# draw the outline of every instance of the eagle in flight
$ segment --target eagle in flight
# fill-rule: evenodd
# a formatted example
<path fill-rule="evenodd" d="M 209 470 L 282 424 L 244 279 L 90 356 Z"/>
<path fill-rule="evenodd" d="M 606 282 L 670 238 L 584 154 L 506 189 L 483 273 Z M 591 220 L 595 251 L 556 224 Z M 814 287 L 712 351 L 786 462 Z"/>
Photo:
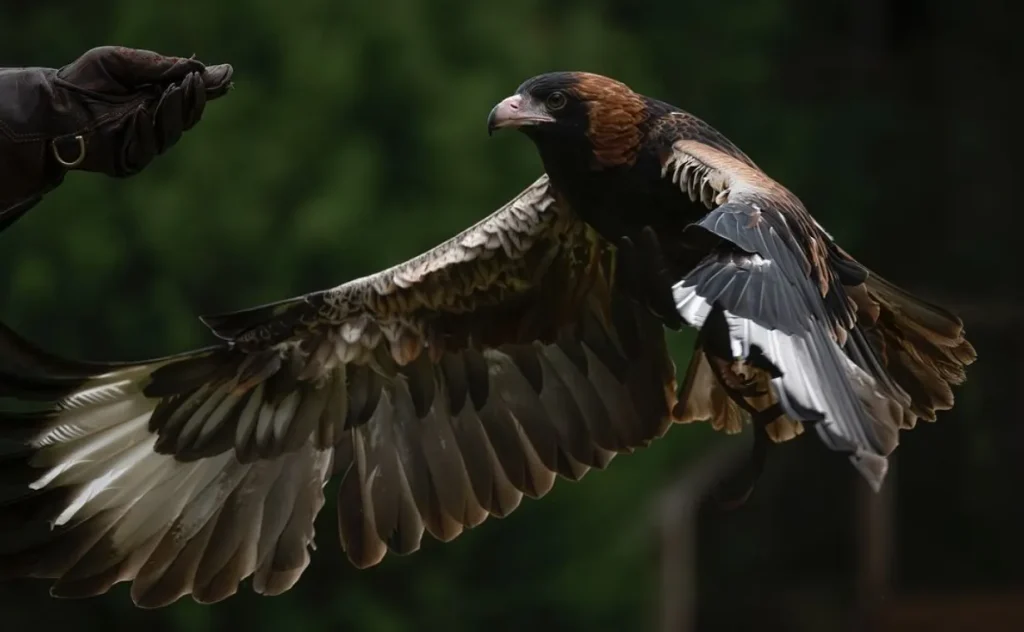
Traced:
<path fill-rule="evenodd" d="M 534 76 L 490 111 L 488 131 L 516 127 L 535 143 L 545 174 L 489 217 L 422 255 L 367 277 L 278 303 L 202 319 L 220 341 L 206 349 L 140 362 L 78 362 L 40 350 L 5 327 L 0 330 L 0 356 L 17 369 L 0 375 L 0 396 L 15 404 L 0 410 L 0 577 L 50 578 L 54 596 L 83 597 L 104 593 L 116 582 L 131 581 L 131 599 L 141 607 L 160 607 L 187 595 L 205 604 L 229 597 L 250 575 L 255 592 L 276 595 L 291 588 L 307 566 L 326 481 L 340 476 L 337 504 L 341 543 L 352 564 L 362 568 L 419 548 L 424 532 L 446 542 L 491 516 L 508 516 L 525 497 L 543 497 L 559 476 L 573 480 L 661 437 L 671 424 L 704 420 L 730 433 L 751 422 L 760 446 L 796 437 L 809 425 L 829 448 L 847 456 L 877 490 L 900 432 L 953 406 L 951 386 L 960 384 L 975 354 L 957 317 L 883 280 L 840 248 L 797 199 L 714 128 L 692 115 L 599 75 L 567 71 Z M 691 360 L 679 383 L 665 342 L 665 327 L 699 329 Z"/>

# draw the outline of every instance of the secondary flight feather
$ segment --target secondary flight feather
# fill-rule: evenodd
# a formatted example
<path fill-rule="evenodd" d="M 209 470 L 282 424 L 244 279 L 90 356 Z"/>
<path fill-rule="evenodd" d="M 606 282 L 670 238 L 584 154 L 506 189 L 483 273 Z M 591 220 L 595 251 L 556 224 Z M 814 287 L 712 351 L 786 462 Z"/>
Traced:
<path fill-rule="evenodd" d="M 752 419 L 760 437 L 788 440 L 810 423 L 829 447 L 848 455 L 874 486 L 880 484 L 900 430 L 953 405 L 952 387 L 975 357 L 958 318 L 881 280 L 840 249 L 793 196 L 707 123 L 605 77 L 583 73 L 551 73 L 531 79 L 492 110 L 488 128 L 518 127 L 536 143 L 546 173 L 498 211 L 459 235 L 408 262 L 335 288 L 261 307 L 202 319 L 221 340 L 206 349 L 137 363 L 78 362 L 44 352 L 5 328 L 0 329 L 0 355 L 19 370 L 0 374 L 0 395 L 19 404 L 0 415 L 0 575 L 52 578 L 57 596 L 91 596 L 130 580 L 135 603 L 154 608 L 188 595 L 204 603 L 225 599 L 249 576 L 257 593 L 278 594 L 292 587 L 307 566 L 325 483 L 339 476 L 338 525 L 346 555 L 359 568 L 377 564 L 389 550 L 403 555 L 417 549 L 425 532 L 446 541 L 491 516 L 506 516 L 526 497 L 543 497 L 559 476 L 573 480 L 662 436 L 672 422 L 705 420 L 731 433 Z M 701 330 L 681 386 L 665 345 L 664 327 Z"/>
<path fill-rule="evenodd" d="M 7 329 L 0 331 L 1 356 L 23 368 L 18 374 L 0 374 L 0 395 L 37 405 L 32 411 L 0 414 L 0 574 L 54 578 L 56 596 L 88 596 L 103 593 L 118 581 L 133 580 L 131 596 L 139 606 L 160 607 L 188 594 L 205 603 L 224 599 L 249 575 L 257 592 L 274 595 L 290 588 L 308 564 L 314 520 L 324 501 L 322 488 L 333 474 L 339 475 L 338 522 L 346 555 L 359 568 L 378 563 L 388 549 L 401 554 L 417 550 L 424 532 L 446 541 L 491 515 L 506 516 L 524 497 L 543 497 L 558 475 L 574 480 L 665 433 L 675 401 L 675 373 L 657 317 L 624 296 L 619 288 L 634 283 L 616 267 L 616 251 L 556 200 L 547 177 L 542 177 L 499 211 L 458 236 L 409 262 L 333 289 L 242 312 L 203 318 L 224 343 L 182 355 L 136 363 L 74 362 L 45 353 Z"/>

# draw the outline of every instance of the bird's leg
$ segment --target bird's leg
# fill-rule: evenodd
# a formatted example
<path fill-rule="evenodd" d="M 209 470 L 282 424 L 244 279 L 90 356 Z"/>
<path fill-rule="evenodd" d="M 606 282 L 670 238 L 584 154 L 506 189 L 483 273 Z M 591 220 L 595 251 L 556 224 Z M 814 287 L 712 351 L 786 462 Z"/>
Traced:
<path fill-rule="evenodd" d="M 722 509 L 729 510 L 739 507 L 749 498 L 758 479 L 763 471 L 769 449 L 773 444 L 766 430 L 766 426 L 783 414 L 781 406 L 777 402 L 766 409 L 750 413 L 754 432 L 754 440 L 750 455 L 739 468 L 719 483 L 714 493 L 715 498 Z M 748 413 L 753 409 L 747 404 Z"/>
<path fill-rule="evenodd" d="M 750 415 L 754 434 L 754 441 L 750 455 L 739 468 L 719 483 L 713 495 L 722 509 L 733 509 L 743 504 L 749 497 L 757 480 L 763 471 L 769 448 L 772 444 L 766 427 L 784 414 L 781 404 L 776 402 L 763 409 L 756 409 L 748 399 L 764 396 L 768 393 L 758 382 L 758 371 L 747 373 L 744 368 L 724 359 L 709 356 L 709 362 L 713 369 L 713 373 L 725 391 L 736 404 Z"/>

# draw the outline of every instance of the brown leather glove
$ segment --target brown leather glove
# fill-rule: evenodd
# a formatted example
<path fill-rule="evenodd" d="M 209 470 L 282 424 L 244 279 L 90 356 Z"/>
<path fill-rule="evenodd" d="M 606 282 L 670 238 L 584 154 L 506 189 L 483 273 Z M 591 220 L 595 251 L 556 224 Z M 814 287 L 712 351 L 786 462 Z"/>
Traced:
<path fill-rule="evenodd" d="M 119 47 L 101 47 L 90 50 L 69 65 L 59 69 L 43 68 L 0 69 L 0 232 L 61 183 L 68 170 L 82 170 L 120 178 L 135 175 L 155 158 L 169 149 L 201 119 L 207 100 L 218 98 L 228 91 L 233 70 L 230 65 L 207 66 L 194 59 L 167 57 L 149 51 Z"/>

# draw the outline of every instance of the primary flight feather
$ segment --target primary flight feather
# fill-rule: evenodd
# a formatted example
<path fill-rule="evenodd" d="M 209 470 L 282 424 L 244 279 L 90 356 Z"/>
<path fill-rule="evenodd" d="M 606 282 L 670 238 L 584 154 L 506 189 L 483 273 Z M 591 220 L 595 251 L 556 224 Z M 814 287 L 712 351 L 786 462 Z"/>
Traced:
<path fill-rule="evenodd" d="M 172 357 L 129 363 L 77 362 L 41 351 L 6 328 L 0 329 L 0 356 L 19 370 L 0 374 L 0 397 L 18 401 L 17 412 L 0 412 L 0 576 L 52 578 L 56 596 L 91 596 L 130 580 L 132 599 L 142 607 L 164 606 L 187 594 L 204 603 L 226 599 L 250 575 L 257 593 L 278 594 L 293 586 L 307 565 L 326 480 L 339 475 L 338 522 L 343 548 L 359 568 L 377 564 L 388 550 L 401 554 L 417 550 L 424 532 L 445 541 L 491 516 L 505 516 L 528 497 L 544 496 L 558 476 L 575 480 L 662 435 L 673 421 L 706 420 L 733 432 L 749 417 L 773 440 L 787 440 L 812 423 L 829 447 L 849 454 L 872 484 L 879 485 L 899 430 L 953 405 L 951 390 L 975 356 L 957 319 L 878 278 L 839 248 L 794 197 L 709 125 L 666 104 L 639 95 L 611 79 L 584 73 L 553 73 L 533 78 L 491 112 L 488 128 L 517 127 L 534 139 L 547 172 L 503 208 L 456 237 L 403 264 L 326 291 L 203 320 L 222 341 L 208 348 Z M 693 358 L 680 387 L 665 344 L 664 326 L 701 329 Z"/>

